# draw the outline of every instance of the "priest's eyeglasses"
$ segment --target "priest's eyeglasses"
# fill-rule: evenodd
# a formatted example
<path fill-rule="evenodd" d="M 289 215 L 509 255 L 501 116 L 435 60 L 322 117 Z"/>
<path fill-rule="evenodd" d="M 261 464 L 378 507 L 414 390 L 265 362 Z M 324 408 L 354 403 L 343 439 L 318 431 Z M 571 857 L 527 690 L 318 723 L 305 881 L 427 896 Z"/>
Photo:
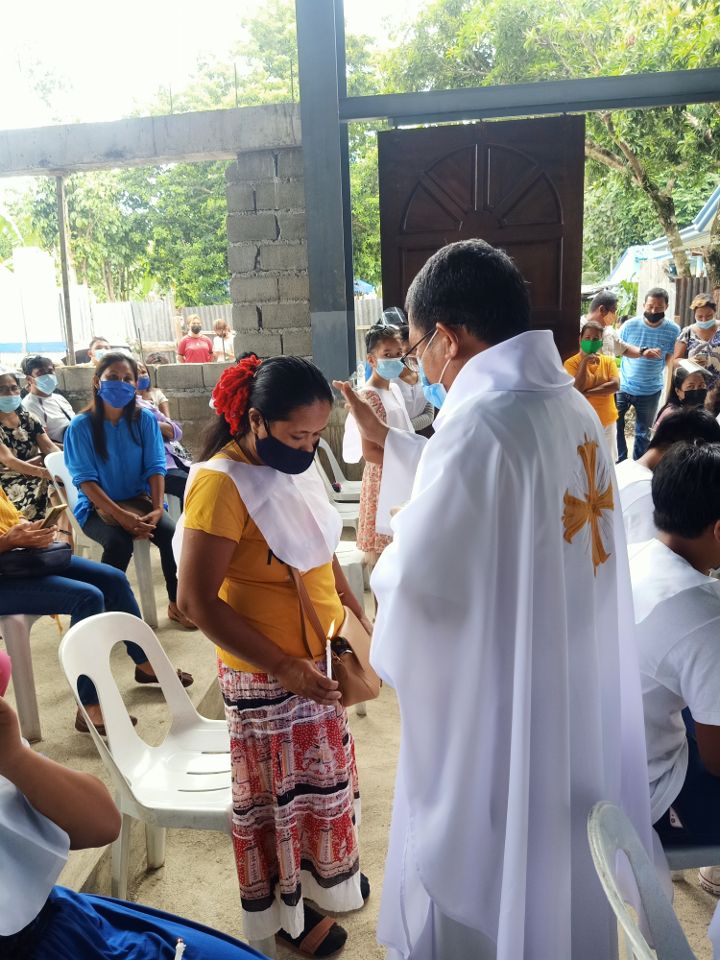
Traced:
<path fill-rule="evenodd" d="M 429 331 L 400 357 L 401 361 L 407 366 L 408 359 L 412 358 L 417 348 L 435 332 L 435 327 Z"/>

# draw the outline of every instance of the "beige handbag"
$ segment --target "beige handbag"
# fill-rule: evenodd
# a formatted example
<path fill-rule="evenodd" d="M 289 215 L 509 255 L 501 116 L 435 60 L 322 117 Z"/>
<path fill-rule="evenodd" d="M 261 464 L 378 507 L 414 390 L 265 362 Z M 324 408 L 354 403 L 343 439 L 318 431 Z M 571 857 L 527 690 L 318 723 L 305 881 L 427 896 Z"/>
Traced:
<path fill-rule="evenodd" d="M 345 616 L 342 626 L 337 636 L 331 640 L 331 661 L 332 677 L 338 682 L 344 707 L 348 707 L 377 698 L 380 692 L 381 681 L 369 662 L 371 638 L 357 616 L 348 607 L 343 607 Z M 318 616 L 297 568 L 289 567 L 291 577 L 295 584 L 299 596 L 301 612 L 305 613 L 324 649 L 327 641 Z M 310 659 L 316 660 L 308 642 L 305 625 L 305 617 L 301 615 L 302 638 Z"/>

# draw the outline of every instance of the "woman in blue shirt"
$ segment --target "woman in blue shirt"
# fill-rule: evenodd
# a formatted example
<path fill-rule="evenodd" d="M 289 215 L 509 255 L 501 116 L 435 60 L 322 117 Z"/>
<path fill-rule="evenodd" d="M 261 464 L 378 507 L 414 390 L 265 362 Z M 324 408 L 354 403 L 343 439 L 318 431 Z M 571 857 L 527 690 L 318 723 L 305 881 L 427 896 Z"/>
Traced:
<path fill-rule="evenodd" d="M 67 465 L 79 492 L 75 515 L 84 532 L 104 548 L 102 561 L 124 571 L 129 565 L 135 539 L 151 539 L 158 548 L 169 599 L 168 618 L 188 629 L 196 629 L 177 607 L 177 572 L 172 547 L 174 524 L 163 509 L 166 460 L 162 437 L 154 415 L 136 404 L 138 369 L 135 360 L 123 353 L 111 352 L 104 355 L 94 370 L 92 404 L 72 421 L 64 436 L 64 453 Z"/>

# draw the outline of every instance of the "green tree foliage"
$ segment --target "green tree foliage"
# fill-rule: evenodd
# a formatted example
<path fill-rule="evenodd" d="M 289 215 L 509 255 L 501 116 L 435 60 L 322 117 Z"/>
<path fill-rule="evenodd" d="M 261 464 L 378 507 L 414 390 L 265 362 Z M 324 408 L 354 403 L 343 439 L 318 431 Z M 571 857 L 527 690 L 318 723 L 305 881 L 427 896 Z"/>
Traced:
<path fill-rule="evenodd" d="M 645 0 L 631 6 L 618 0 L 435 0 L 389 51 L 385 62 L 388 90 L 417 90 L 686 69 L 717 65 L 720 59 L 720 11 L 716 0 L 675 1 Z M 688 274 L 688 262 L 679 237 L 678 223 L 695 214 L 716 181 L 720 154 L 720 116 L 717 105 L 591 114 L 587 119 L 588 186 L 586 211 L 590 228 L 586 232 L 586 271 L 603 274 L 614 251 L 662 232 L 666 233 L 679 275 Z M 593 228 L 603 222 L 605 241 Z"/>

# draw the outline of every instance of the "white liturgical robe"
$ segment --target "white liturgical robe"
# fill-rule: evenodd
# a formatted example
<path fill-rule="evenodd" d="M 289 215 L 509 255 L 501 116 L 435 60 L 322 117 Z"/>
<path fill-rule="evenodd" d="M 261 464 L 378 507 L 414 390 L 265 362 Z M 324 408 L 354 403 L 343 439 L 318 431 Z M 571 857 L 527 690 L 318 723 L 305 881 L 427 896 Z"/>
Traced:
<path fill-rule="evenodd" d="M 402 738 L 378 936 L 393 959 L 468 960 L 473 931 L 482 947 L 472 955 L 511 960 L 608 960 L 617 950 L 616 927 L 592 863 L 585 831 L 591 805 L 604 798 L 623 807 L 651 852 L 649 800 L 642 708 L 625 540 L 613 472 L 600 421 L 564 371 L 549 331 L 530 331 L 481 353 L 463 367 L 450 389 L 430 441 L 391 431 L 385 449 L 384 474 L 399 479 L 398 455 L 407 467 L 421 454 L 410 500 L 393 520 L 395 540 L 379 560 L 371 583 L 379 601 L 372 656 L 374 667 L 397 692 L 402 717 Z"/>

